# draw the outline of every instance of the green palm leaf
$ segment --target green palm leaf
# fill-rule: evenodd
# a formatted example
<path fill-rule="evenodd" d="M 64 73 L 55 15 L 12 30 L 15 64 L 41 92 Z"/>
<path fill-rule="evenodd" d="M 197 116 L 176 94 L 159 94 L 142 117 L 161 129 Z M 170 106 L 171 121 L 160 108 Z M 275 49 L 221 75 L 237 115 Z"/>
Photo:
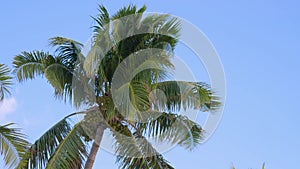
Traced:
<path fill-rule="evenodd" d="M 138 131 L 132 134 L 128 126 L 123 124 L 119 122 L 116 122 L 110 126 L 112 126 L 111 130 L 113 131 L 113 135 L 115 139 L 115 144 L 116 150 L 118 154 L 116 161 L 121 169 L 136 169 L 140 168 L 147 169 L 173 169 L 169 162 L 164 159 L 162 155 L 157 152 L 147 140 L 147 139 L 139 134 Z"/>
<path fill-rule="evenodd" d="M 9 75 L 10 71 L 8 67 L 6 65 L 2 64 L 0 64 L 0 101 L 2 101 L 3 100 L 5 95 L 10 94 L 10 93 L 9 89 L 12 84 L 12 80 L 11 82 L 12 77 L 10 76 Z"/>
<path fill-rule="evenodd" d="M 20 164 L 18 167 L 20 169 L 27 169 L 42 168 L 46 166 L 50 159 L 56 151 L 57 148 L 64 140 L 72 130 L 71 124 L 68 122 L 68 118 L 74 115 L 75 115 L 79 113 L 74 113 L 67 116 L 53 126 L 47 131 L 38 139 L 35 142 L 35 143 L 30 146 Z"/>
<path fill-rule="evenodd" d="M 78 60 L 78 57 L 82 57 L 80 54 L 81 50 L 83 46 L 82 44 L 78 42 L 67 38 L 61 37 L 52 37 L 54 38 L 50 38 L 50 45 L 54 47 L 56 47 L 55 52 L 57 55 L 62 65 L 68 69 L 72 71 L 75 67 L 76 64 Z"/>
<path fill-rule="evenodd" d="M 142 134 L 149 138 L 154 138 L 157 143 L 164 142 L 168 142 L 172 144 L 178 144 L 190 150 L 196 147 L 200 142 L 203 138 L 204 131 L 198 124 L 190 120 L 186 117 L 181 115 L 169 113 L 159 112 L 152 112 L 160 115 L 156 119 L 152 119 L 145 123 L 136 123 L 137 128 L 139 129 Z"/>
<path fill-rule="evenodd" d="M 20 162 L 20 159 L 24 156 L 29 144 L 25 139 L 25 135 L 21 133 L 20 134 L 20 130 L 21 129 L 9 127 L 14 124 L 12 123 L 2 126 L 0 126 L 0 152 L 3 157 L 5 164 L 8 168 L 12 168 L 17 166 Z"/>
<path fill-rule="evenodd" d="M 110 18 L 109 14 L 107 10 L 103 5 L 99 5 L 98 10 L 99 14 L 95 17 L 92 17 L 93 19 L 97 24 L 98 25 L 93 26 L 94 32 L 96 35 L 100 32 L 101 32 L 105 29 L 105 25 L 109 24 Z"/>
<path fill-rule="evenodd" d="M 62 98 L 66 101 L 67 99 L 72 100 L 72 85 L 73 73 L 78 58 L 81 57 L 80 51 L 82 46 L 80 43 L 66 38 L 59 37 L 55 37 L 50 39 L 50 45 L 56 47 L 57 56 L 53 56 L 47 53 L 38 51 L 28 52 L 22 52 L 22 54 L 15 56 L 13 64 L 15 68 L 13 72 L 17 75 L 19 82 L 34 78 L 37 76 L 45 76 L 50 84 L 55 88 L 54 93 L 56 97 Z"/>
<path fill-rule="evenodd" d="M 53 57 L 47 53 L 38 51 L 34 51 L 32 52 L 22 52 L 22 54 L 15 56 L 14 59 L 13 64 L 15 68 L 13 72 L 17 75 L 18 80 L 21 82 L 26 80 L 35 78 L 37 76 L 42 76 L 44 72 L 44 67 L 43 60 L 47 59 L 49 57 Z"/>
<path fill-rule="evenodd" d="M 73 128 L 68 134 L 60 143 L 53 155 L 51 157 L 46 167 L 47 169 L 51 169 L 55 168 L 60 169 L 71 169 L 69 168 L 75 169 L 79 169 L 83 167 L 85 159 L 87 158 L 87 154 L 86 145 L 87 144 L 81 134 L 84 133 L 83 128 L 82 129 L 80 122 L 73 127 Z"/>
<path fill-rule="evenodd" d="M 84 63 L 85 71 L 90 75 L 94 73 L 96 64 L 102 72 L 99 77 L 106 79 L 110 82 L 114 72 L 119 63 L 131 54 L 140 50 L 150 48 L 154 48 L 165 49 L 169 51 L 174 48 L 177 42 L 176 37 L 178 37 L 179 28 L 180 24 L 176 18 L 173 18 L 168 15 L 151 15 L 144 18 L 142 17 L 142 13 L 146 10 L 145 6 L 139 9 L 134 6 L 130 6 L 122 8 L 109 20 L 114 21 L 107 24 L 109 15 L 104 7 L 100 8 L 101 14 L 96 18 L 94 18 L 98 24 L 94 27 L 95 37 L 94 44 Z M 122 17 L 130 15 L 130 18 L 122 18 Z M 117 19 L 121 19 L 116 22 L 113 22 Z M 149 31 L 154 33 L 144 33 Z M 98 62 L 102 59 L 101 63 Z"/>
<path fill-rule="evenodd" d="M 165 95 L 167 100 L 166 101 L 166 108 L 170 111 L 178 111 L 182 107 L 185 109 L 190 108 L 195 109 L 199 109 L 202 111 L 209 111 L 218 109 L 220 102 L 218 101 L 218 97 L 214 94 L 208 85 L 204 83 L 196 82 L 173 81 L 163 81 L 165 82 L 160 82 L 152 85 L 152 89 L 157 89 L 162 91 Z M 157 101 L 161 101 L 157 97 Z"/>

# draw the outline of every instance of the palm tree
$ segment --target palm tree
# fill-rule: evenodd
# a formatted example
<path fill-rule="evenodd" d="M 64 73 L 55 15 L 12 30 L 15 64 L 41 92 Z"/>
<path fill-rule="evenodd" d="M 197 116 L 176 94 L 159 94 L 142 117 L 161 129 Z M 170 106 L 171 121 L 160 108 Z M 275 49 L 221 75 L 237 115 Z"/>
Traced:
<path fill-rule="evenodd" d="M 25 139 L 25 135 L 21 133 L 19 128 L 10 127 L 14 124 L 10 123 L 5 125 L 0 125 L 0 153 L 4 160 L 5 164 L 8 168 L 12 168 L 18 165 L 25 152 L 28 145 L 28 143 Z M 2 64 L 0 64 L 0 102 L 2 102 L 3 101 L 5 96 L 10 94 L 10 90 L 9 89 L 12 83 L 11 81 L 12 77 L 10 76 L 9 75 L 10 71 L 6 65 Z"/>
<path fill-rule="evenodd" d="M 31 146 L 20 168 L 80 168 L 91 169 L 94 163 L 105 130 L 109 131 L 114 139 L 115 150 L 118 155 L 116 161 L 122 168 L 173 168 L 153 146 L 147 139 L 154 136 L 156 142 L 168 141 L 173 144 L 178 144 L 188 149 L 193 149 L 201 140 L 203 136 L 203 130 L 199 125 L 185 117 L 176 113 L 181 107 L 198 109 L 204 111 L 216 110 L 219 105 L 218 99 L 206 84 L 198 82 L 168 81 L 174 66 L 170 59 L 176 45 L 179 34 L 180 24 L 178 20 L 167 15 L 151 15 L 143 16 L 146 6 L 138 9 L 134 6 L 124 7 L 111 17 L 104 6 L 99 6 L 99 15 L 95 17 L 94 36 L 91 49 L 85 58 L 81 52 L 82 44 L 70 39 L 60 37 L 50 38 L 50 44 L 56 48 L 54 55 L 42 51 L 24 52 L 14 58 L 15 72 L 20 82 L 40 76 L 44 76 L 53 87 L 55 95 L 66 101 L 71 101 L 76 107 L 89 106 L 85 111 L 74 113 L 61 120 L 50 129 Z M 78 114 L 84 114 L 83 120 L 74 125 L 70 125 L 69 118 Z M 129 77 L 127 73 L 141 70 Z M 159 97 L 158 91 L 164 92 L 164 97 Z M 92 142 L 91 150 L 87 145 Z M 155 48 L 159 50 L 146 50 Z"/>

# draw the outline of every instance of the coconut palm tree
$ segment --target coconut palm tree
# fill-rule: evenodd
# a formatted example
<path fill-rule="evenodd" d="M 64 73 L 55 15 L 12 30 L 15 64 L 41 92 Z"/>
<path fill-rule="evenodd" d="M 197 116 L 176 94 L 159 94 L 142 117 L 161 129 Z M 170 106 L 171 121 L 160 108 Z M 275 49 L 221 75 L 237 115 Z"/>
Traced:
<path fill-rule="evenodd" d="M 28 145 L 28 143 L 25 139 L 25 135 L 21 133 L 19 128 L 10 127 L 14 124 L 10 123 L 5 125 L 0 125 L 0 153 L 4 160 L 5 164 L 8 168 L 12 168 L 18 165 L 25 152 Z M 0 102 L 2 102 L 3 101 L 5 96 L 10 94 L 10 87 L 12 84 L 12 78 L 13 77 L 9 76 L 10 71 L 8 67 L 4 64 L 0 64 Z"/>
<path fill-rule="evenodd" d="M 177 113 L 182 107 L 186 109 L 191 108 L 207 111 L 218 109 L 219 104 L 218 99 L 206 84 L 198 82 L 172 81 L 168 79 L 174 69 L 171 59 L 179 35 L 180 25 L 178 20 L 167 15 L 155 14 L 144 16 L 145 6 L 139 9 L 134 6 L 123 7 L 114 15 L 110 16 L 104 6 L 99 6 L 99 14 L 95 19 L 94 33 L 91 48 L 85 57 L 83 53 L 82 44 L 73 40 L 61 37 L 50 38 L 50 44 L 56 48 L 55 53 L 51 54 L 42 51 L 24 52 L 14 58 L 15 72 L 20 82 L 40 76 L 44 76 L 53 87 L 56 96 L 72 103 L 75 107 L 89 106 L 86 110 L 69 115 L 56 124 L 32 145 L 22 163 L 18 168 L 80 168 L 91 169 L 93 165 L 100 146 L 104 131 L 110 132 L 114 140 L 115 151 L 117 155 L 116 161 L 121 168 L 173 168 L 153 146 L 147 138 L 155 138 L 156 143 L 167 142 L 180 145 L 188 149 L 193 149 L 201 140 L 203 136 L 203 130 L 198 124 Z M 84 119 L 72 126 L 69 121 L 72 115 L 83 114 Z M 88 142 L 92 142 L 92 147 L 88 148 Z"/>

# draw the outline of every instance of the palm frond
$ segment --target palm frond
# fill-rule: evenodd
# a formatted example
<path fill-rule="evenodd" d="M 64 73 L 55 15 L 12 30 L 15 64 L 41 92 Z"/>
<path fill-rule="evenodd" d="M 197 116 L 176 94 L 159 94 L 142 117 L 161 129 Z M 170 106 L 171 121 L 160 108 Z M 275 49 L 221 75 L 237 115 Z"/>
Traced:
<path fill-rule="evenodd" d="M 188 119 L 187 117 L 180 115 L 169 113 L 160 112 L 160 116 L 155 119 L 151 119 L 146 123 L 136 123 L 137 128 L 141 131 L 142 134 L 149 138 L 154 138 L 157 143 L 163 142 L 167 142 L 173 144 L 178 144 L 190 150 L 196 147 L 200 142 L 203 138 L 204 131 L 198 124 Z M 159 112 L 151 112 L 156 114 Z"/>
<path fill-rule="evenodd" d="M 20 132 L 20 130 L 21 129 L 9 127 L 14 124 L 12 123 L 2 126 L 0 126 L 0 153 L 2 156 L 7 167 L 10 168 L 16 167 L 20 163 L 20 159 L 24 157 L 26 151 L 29 145 L 29 143 L 25 140 L 26 136 Z"/>
<path fill-rule="evenodd" d="M 12 71 L 16 74 L 19 81 L 20 82 L 30 79 L 32 79 L 36 77 L 37 76 L 41 76 L 43 75 L 45 66 L 44 67 L 43 61 L 48 58 L 48 60 L 53 57 L 47 53 L 39 51 L 27 52 L 23 51 L 21 54 L 14 57 L 13 65 L 15 69 Z"/>
<path fill-rule="evenodd" d="M 170 15 L 147 17 L 143 18 L 142 15 L 146 8 L 145 6 L 139 9 L 134 6 L 129 6 L 123 8 L 110 18 L 105 8 L 101 8 L 100 16 L 96 18 L 97 24 L 95 30 L 95 40 L 91 50 L 85 61 L 84 65 L 86 71 L 90 77 L 95 74 L 95 70 L 99 70 L 98 75 L 99 78 L 111 82 L 112 77 L 118 65 L 131 54 L 144 49 L 155 48 L 165 49 L 169 51 L 172 51 L 177 42 L 178 32 L 180 25 L 178 20 L 169 16 Z M 125 17 L 129 15 L 131 17 Z M 163 34 L 159 34 L 160 31 Z M 102 63 L 99 63 L 100 59 Z"/>
<path fill-rule="evenodd" d="M 6 94 L 7 95 L 11 94 L 9 89 L 12 84 L 12 78 L 9 74 L 10 72 L 9 68 L 5 65 L 4 64 L 0 64 L 0 100 L 1 102 L 4 98 Z"/>
<path fill-rule="evenodd" d="M 83 167 L 85 159 L 87 158 L 87 150 L 86 146 L 87 144 L 81 134 L 84 133 L 83 128 L 82 129 L 80 122 L 73 127 L 73 128 L 60 143 L 56 150 L 51 157 L 46 167 L 48 169 L 58 168 L 63 169 L 71 169 L 69 168 L 76 169 L 80 169 Z"/>
<path fill-rule="evenodd" d="M 69 69 L 65 66 L 64 65 L 60 59 L 61 58 L 56 58 L 55 62 L 48 66 L 47 67 L 44 71 L 45 76 L 50 84 L 51 84 L 55 91 L 55 96 L 62 98 L 66 101 L 68 99 L 72 100 L 72 88 L 73 74 L 72 70 Z"/>
<path fill-rule="evenodd" d="M 182 107 L 185 109 L 190 108 L 195 109 L 199 109 L 202 111 L 212 111 L 218 109 L 220 105 L 218 98 L 213 92 L 207 84 L 199 82 L 172 81 L 163 81 L 165 82 L 160 82 L 152 85 L 152 90 L 156 89 L 157 90 L 161 90 L 165 95 L 167 100 L 166 101 L 166 107 L 160 107 L 162 111 L 163 110 L 166 109 L 170 111 L 178 111 Z M 156 98 L 156 102 L 160 102 L 160 98 Z M 165 100 L 163 103 L 157 103 L 160 105 L 164 105 Z"/>
<path fill-rule="evenodd" d="M 140 32 L 149 32 L 148 37 L 149 35 L 153 38 L 146 38 L 148 39 L 147 44 L 153 48 L 157 48 L 166 50 L 171 51 L 173 51 L 178 41 L 179 34 L 181 26 L 181 24 L 179 20 L 178 19 L 167 14 L 150 14 L 143 19 L 141 25 L 139 29 Z"/>
<path fill-rule="evenodd" d="M 82 44 L 78 42 L 67 38 L 61 37 L 52 37 L 54 38 L 50 38 L 50 44 L 51 46 L 56 47 L 55 52 L 56 52 L 58 57 L 61 62 L 67 69 L 72 70 L 75 68 L 75 64 L 77 63 L 78 57 L 82 57 L 80 53 L 83 46 Z"/>
<path fill-rule="evenodd" d="M 54 88 L 54 94 L 59 98 L 63 98 L 65 101 L 69 99 L 70 101 L 72 98 L 72 88 L 73 72 L 75 68 L 77 61 L 78 57 L 83 57 L 80 53 L 81 48 L 82 44 L 73 40 L 61 37 L 55 37 L 50 39 L 50 45 L 55 46 L 56 48 L 56 53 L 58 53 L 58 56 L 53 56 L 48 53 L 38 51 L 28 52 L 22 52 L 22 54 L 15 56 L 13 64 L 15 68 L 13 72 L 17 75 L 17 77 L 20 82 L 28 79 L 32 79 L 37 76 L 41 76 L 45 75 L 48 81 Z"/>
<path fill-rule="evenodd" d="M 54 37 L 49 39 L 51 47 L 52 46 L 64 47 L 65 46 L 71 48 L 75 48 L 75 47 L 79 49 L 83 46 L 81 43 L 71 39 L 57 36 L 58 37 Z M 57 52 L 58 51 L 62 51 L 60 50 L 59 49 L 65 49 L 63 48 L 58 48 Z M 72 46 L 74 47 L 69 47 Z M 61 50 L 63 51 L 65 50 Z"/>
<path fill-rule="evenodd" d="M 122 17 L 128 16 L 130 15 L 137 14 L 145 12 L 146 8 L 146 6 L 144 6 L 139 9 L 136 9 L 138 8 L 134 5 L 129 5 L 126 7 L 124 7 L 119 10 L 112 16 L 112 20 L 120 19 Z"/>
<path fill-rule="evenodd" d="M 163 53 L 160 51 L 142 51 L 136 55 L 132 55 L 125 60 L 125 61 L 118 65 L 118 67 L 114 74 L 112 81 L 112 95 L 116 105 L 121 113 L 127 117 L 129 114 L 135 113 L 134 116 L 139 116 L 140 111 L 147 110 L 152 107 L 150 107 L 149 99 L 149 95 L 151 91 L 151 83 L 156 82 L 168 76 L 168 70 L 173 68 L 173 66 L 169 59 L 167 54 Z"/>
<path fill-rule="evenodd" d="M 130 127 L 119 122 L 115 122 L 112 126 L 111 130 L 113 131 L 113 135 L 115 139 L 115 144 L 116 150 L 118 154 L 116 161 L 119 165 L 119 168 L 124 169 L 136 169 L 140 168 L 147 169 L 152 169 L 156 168 L 163 169 L 174 169 L 167 160 L 165 160 L 161 154 L 159 154 L 147 140 L 147 139 L 143 137 L 136 133 L 132 134 L 130 129 L 127 127 Z"/>
<path fill-rule="evenodd" d="M 73 113 L 64 118 L 53 126 L 47 131 L 38 139 L 30 146 L 20 164 L 18 167 L 20 169 L 28 169 L 41 168 L 45 167 L 49 160 L 55 152 L 60 143 L 61 143 L 70 132 L 72 128 L 70 123 L 68 122 L 68 118 L 78 113 Z"/>
<path fill-rule="evenodd" d="M 106 8 L 102 5 L 99 5 L 98 10 L 99 14 L 95 17 L 92 17 L 92 19 L 98 24 L 94 26 L 93 25 L 94 33 L 97 34 L 103 31 L 107 25 L 110 21 L 110 17 L 108 12 Z"/>

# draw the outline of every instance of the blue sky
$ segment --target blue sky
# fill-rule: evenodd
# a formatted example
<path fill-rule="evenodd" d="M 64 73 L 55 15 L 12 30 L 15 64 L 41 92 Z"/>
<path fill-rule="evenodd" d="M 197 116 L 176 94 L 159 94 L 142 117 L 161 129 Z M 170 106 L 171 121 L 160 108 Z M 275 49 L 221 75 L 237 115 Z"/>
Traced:
<path fill-rule="evenodd" d="M 92 33 L 90 28 L 93 24 L 90 16 L 97 15 L 97 4 L 104 4 L 111 13 L 122 7 L 131 3 L 140 6 L 146 4 L 149 12 L 160 12 L 173 14 L 189 20 L 203 31 L 213 43 L 222 61 L 225 71 L 227 83 L 227 99 L 223 117 L 216 131 L 209 141 L 190 152 L 178 147 L 164 154 L 174 167 L 180 169 L 186 168 L 197 169 L 229 169 L 233 162 L 237 168 L 259 168 L 264 161 L 267 169 L 299 168 L 300 137 L 299 114 L 297 107 L 300 91 L 299 86 L 300 60 L 299 56 L 300 22 L 299 2 L 289 0 L 283 1 L 275 0 L 264 1 L 260 0 L 242 1 L 181 1 L 177 0 L 167 1 L 160 1 L 156 0 L 148 1 L 141 0 L 131 1 L 126 0 L 120 1 L 115 0 L 95 1 L 73 1 L 69 0 L 63 1 L 54 0 L 40 1 L 19 1 L 14 0 L 0 2 L 0 35 L 1 39 L 0 62 L 7 64 L 11 67 L 12 58 L 21 51 L 42 50 L 49 51 L 48 39 L 55 36 L 67 37 L 85 43 Z M 13 95 L 3 103 L 0 112 L 0 125 L 9 122 L 16 122 L 33 141 L 52 125 L 65 115 L 73 111 L 70 105 L 66 105 L 53 98 L 53 91 L 44 79 L 39 79 L 21 84 L 16 84 L 13 89 Z M 98 154 L 96 163 L 94 168 L 102 168 L 113 169 L 118 167 L 114 163 L 114 156 L 102 150 Z"/>

